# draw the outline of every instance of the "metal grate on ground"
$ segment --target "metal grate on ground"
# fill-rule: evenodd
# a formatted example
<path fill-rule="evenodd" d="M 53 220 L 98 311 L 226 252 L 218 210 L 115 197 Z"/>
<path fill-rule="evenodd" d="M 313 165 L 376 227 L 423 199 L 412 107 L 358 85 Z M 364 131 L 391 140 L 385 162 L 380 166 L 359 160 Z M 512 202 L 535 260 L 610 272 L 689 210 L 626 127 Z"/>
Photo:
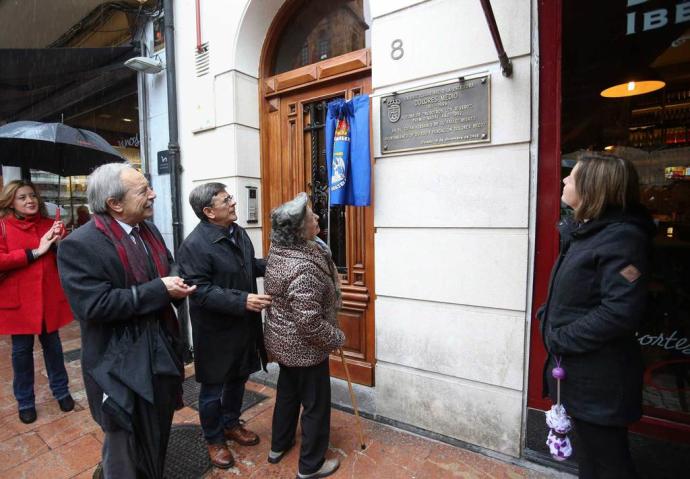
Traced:
<path fill-rule="evenodd" d="M 211 465 L 208 454 L 206 443 L 202 436 L 202 432 L 200 427 L 195 425 L 174 425 L 171 430 L 170 438 L 166 456 L 165 471 L 164 475 L 165 479 L 185 479 L 198 478 L 202 477 L 204 473 L 210 469 Z"/>
<path fill-rule="evenodd" d="M 198 411 L 198 401 L 200 385 L 195 379 L 195 376 L 190 376 L 183 381 L 183 403 L 187 406 Z M 244 395 L 241 410 L 243 412 L 268 398 L 268 396 L 246 389 Z"/>

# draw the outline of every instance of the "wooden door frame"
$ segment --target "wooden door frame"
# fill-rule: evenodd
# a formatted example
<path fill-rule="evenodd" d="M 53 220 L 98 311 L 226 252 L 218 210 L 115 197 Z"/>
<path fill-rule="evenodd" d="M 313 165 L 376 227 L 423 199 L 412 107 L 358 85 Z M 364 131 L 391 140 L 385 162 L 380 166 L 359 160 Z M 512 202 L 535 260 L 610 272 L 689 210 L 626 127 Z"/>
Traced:
<path fill-rule="evenodd" d="M 280 35 L 292 17 L 307 0 L 288 0 L 278 12 L 268 30 L 261 54 L 259 70 L 259 89 L 260 148 L 263 254 L 267 255 L 270 243 L 269 233 L 270 223 L 271 185 L 266 183 L 270 177 L 269 162 L 266 156 L 271 149 L 271 141 L 276 142 L 275 138 L 269 138 L 268 129 L 270 114 L 281 108 L 280 97 L 287 95 L 299 95 L 301 90 L 313 90 L 332 87 L 337 90 L 339 84 L 349 80 L 362 79 L 370 92 L 371 85 L 371 53 L 367 48 L 351 52 L 277 75 L 272 75 L 274 61 Z M 362 316 L 364 323 L 362 327 L 364 354 L 345 351 L 346 361 L 351 365 L 350 370 L 354 382 L 370 386 L 374 386 L 375 348 L 375 327 L 374 312 L 375 304 L 374 239 L 373 234 L 365 237 L 364 247 L 366 251 L 364 270 L 372 272 L 366 287 L 370 296 L 360 295 L 357 291 L 343 292 L 343 305 L 355 305 L 366 300 L 367 314 Z M 344 369 L 339 356 L 331 355 L 330 362 L 331 375 L 345 377 Z M 371 227 L 373 231 L 373 204 L 370 211 Z"/>

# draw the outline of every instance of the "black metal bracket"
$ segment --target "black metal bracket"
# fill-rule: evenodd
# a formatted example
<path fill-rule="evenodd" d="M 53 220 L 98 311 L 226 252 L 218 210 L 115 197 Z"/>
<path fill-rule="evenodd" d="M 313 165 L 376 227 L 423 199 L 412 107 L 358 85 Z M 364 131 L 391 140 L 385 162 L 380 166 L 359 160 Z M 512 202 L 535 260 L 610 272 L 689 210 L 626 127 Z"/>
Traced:
<path fill-rule="evenodd" d="M 501 66 L 503 76 L 507 77 L 511 77 L 513 72 L 513 66 L 505 51 L 493 12 L 490 0 L 480 0 L 493 41 L 498 54 L 498 58 Z"/>

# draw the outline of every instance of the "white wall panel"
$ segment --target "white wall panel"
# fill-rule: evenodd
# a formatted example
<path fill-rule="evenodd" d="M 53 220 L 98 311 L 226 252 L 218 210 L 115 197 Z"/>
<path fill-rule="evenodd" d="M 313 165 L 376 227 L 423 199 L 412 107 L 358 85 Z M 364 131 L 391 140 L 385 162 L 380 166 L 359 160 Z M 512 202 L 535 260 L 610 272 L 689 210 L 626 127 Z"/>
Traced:
<path fill-rule="evenodd" d="M 425 1 L 427 0 L 369 0 L 369 3 L 371 11 L 371 16 L 373 19 L 411 6 Z"/>
<path fill-rule="evenodd" d="M 374 20 L 372 31 L 372 86 L 376 88 L 416 78 L 426 77 L 471 66 L 496 62 L 497 55 L 480 2 L 475 0 L 437 0 L 423 3 Z M 503 43 L 509 58 L 530 53 L 530 0 L 493 0 L 492 5 Z M 398 61 L 391 57 L 391 43 L 397 39 L 402 41 L 404 54 Z M 379 8 L 372 5 L 372 10 Z"/>
<path fill-rule="evenodd" d="M 520 435 L 522 408 L 522 396 L 520 392 L 463 381 L 458 381 L 438 375 L 433 375 L 379 362 L 376 367 L 377 388 L 377 411 L 380 415 L 444 435 L 514 456 L 519 456 Z"/>
<path fill-rule="evenodd" d="M 237 165 L 237 172 L 238 176 L 260 178 L 260 135 L 258 130 L 235 124 L 230 128 L 233 128 L 235 136 L 235 157 Z"/>
<path fill-rule="evenodd" d="M 522 390 L 523 370 L 524 332 L 525 325 L 524 314 L 462 307 L 454 305 L 383 297 L 379 294 L 376 303 L 376 360 L 403 365 L 417 369 L 518 390 Z"/>
<path fill-rule="evenodd" d="M 378 228 L 375 238 L 376 257 L 375 262 L 376 286 L 378 295 L 524 311 L 527 280 L 527 230 L 429 229 L 394 229 Z"/>
<path fill-rule="evenodd" d="M 529 172 L 529 143 L 515 145 L 457 150 L 448 150 L 402 157 L 392 157 L 377 160 L 375 168 L 375 223 L 377 227 L 515 227 L 526 228 L 528 224 Z"/>

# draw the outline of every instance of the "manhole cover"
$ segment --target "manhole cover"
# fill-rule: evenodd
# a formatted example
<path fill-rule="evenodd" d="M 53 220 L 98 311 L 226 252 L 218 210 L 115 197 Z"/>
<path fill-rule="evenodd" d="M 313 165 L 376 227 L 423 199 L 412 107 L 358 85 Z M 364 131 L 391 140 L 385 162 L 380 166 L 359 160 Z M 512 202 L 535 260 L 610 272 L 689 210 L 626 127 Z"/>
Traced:
<path fill-rule="evenodd" d="M 200 478 L 211 466 L 207 450 L 206 444 L 202 436 L 202 432 L 200 426 L 190 425 L 174 425 L 172 427 L 166 456 L 165 471 L 164 475 L 165 479 L 187 479 Z"/>
<path fill-rule="evenodd" d="M 192 408 L 198 411 L 198 400 L 200 387 L 200 383 L 196 382 L 195 376 L 190 376 L 183 381 L 183 403 L 187 406 Z M 241 410 L 243 412 L 269 397 L 245 388 Z"/>

